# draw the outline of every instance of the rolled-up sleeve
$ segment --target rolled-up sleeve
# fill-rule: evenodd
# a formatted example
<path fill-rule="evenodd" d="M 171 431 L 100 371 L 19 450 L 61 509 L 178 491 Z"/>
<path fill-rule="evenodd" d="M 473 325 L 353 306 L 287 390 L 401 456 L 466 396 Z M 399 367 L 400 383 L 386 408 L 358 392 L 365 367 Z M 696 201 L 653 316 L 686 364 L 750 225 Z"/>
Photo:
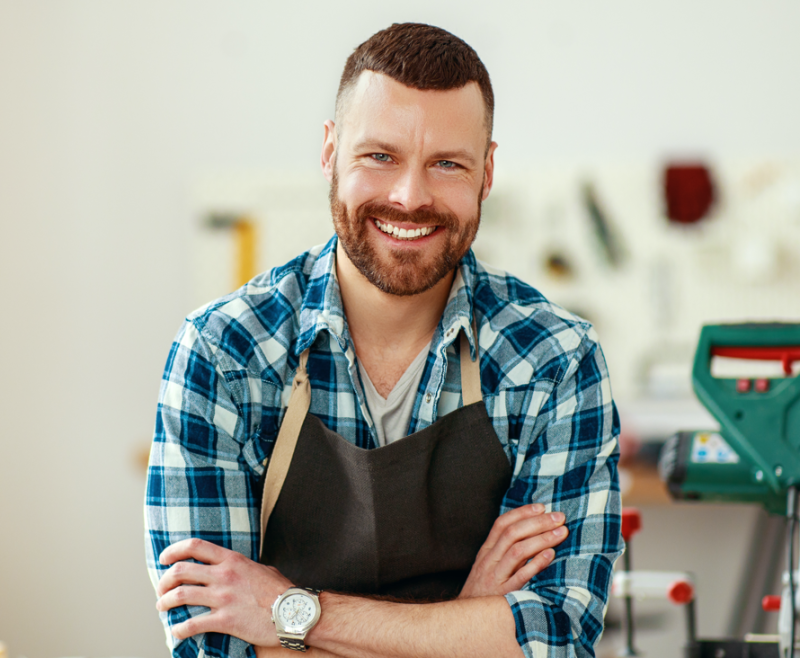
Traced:
<path fill-rule="evenodd" d="M 151 580 L 155 587 L 166 569 L 158 561 L 158 556 L 168 546 L 186 538 L 199 537 L 257 560 L 258 532 L 258 502 L 254 493 L 254 484 L 260 475 L 258 462 L 247 455 L 248 426 L 218 363 L 217 347 L 205 340 L 195 325 L 187 320 L 173 343 L 161 384 L 154 437 L 151 451 L 145 501 L 146 557 Z M 207 613 L 207 608 L 181 606 L 160 615 L 166 631 L 168 646 L 176 658 L 193 658 L 204 655 L 235 658 L 255 655 L 252 647 L 241 640 L 225 635 L 209 633 L 178 641 L 170 633 L 171 627 L 191 617 Z"/>
<path fill-rule="evenodd" d="M 535 409 L 526 408 L 520 411 L 520 432 L 515 475 L 502 511 L 527 503 L 542 502 L 548 510 L 564 512 L 569 533 L 567 539 L 557 547 L 554 561 L 521 590 L 506 595 L 514 616 L 518 642 L 527 657 L 594 656 L 594 647 L 601 634 L 613 567 L 623 548 L 620 531 L 621 506 L 617 471 L 619 420 L 612 398 L 605 360 L 591 328 L 564 362 L 563 376 L 552 383 L 548 396 L 540 396 Z M 538 397 L 529 395 L 526 400 L 536 401 Z"/>

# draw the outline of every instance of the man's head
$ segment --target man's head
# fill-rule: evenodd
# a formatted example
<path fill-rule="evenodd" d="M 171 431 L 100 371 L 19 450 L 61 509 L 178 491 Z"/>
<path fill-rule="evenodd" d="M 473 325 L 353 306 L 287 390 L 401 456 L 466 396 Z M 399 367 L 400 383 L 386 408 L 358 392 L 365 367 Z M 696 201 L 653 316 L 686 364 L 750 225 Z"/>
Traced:
<path fill-rule="evenodd" d="M 487 133 L 487 150 L 491 142 L 494 110 L 494 96 L 489 74 L 476 52 L 463 40 L 440 28 L 424 24 L 405 23 L 395 24 L 375 34 L 356 48 L 347 59 L 337 92 L 335 115 L 337 125 L 341 128 L 343 117 L 353 90 L 363 71 L 371 71 L 385 75 L 407 87 L 420 90 L 437 90 L 442 91 L 461 88 L 471 82 L 476 83 L 482 95 L 485 108 L 484 120 Z"/>
<path fill-rule="evenodd" d="M 492 184 L 494 143 L 490 141 L 493 99 L 488 74 L 472 48 L 446 31 L 426 25 L 407 24 L 388 27 L 357 48 L 346 64 L 337 99 L 337 122 L 326 121 L 322 158 L 323 171 L 331 183 L 331 210 L 341 249 L 357 270 L 382 291 L 396 295 L 414 295 L 428 290 L 448 276 L 474 240 L 479 224 L 481 201 L 487 197 Z"/>

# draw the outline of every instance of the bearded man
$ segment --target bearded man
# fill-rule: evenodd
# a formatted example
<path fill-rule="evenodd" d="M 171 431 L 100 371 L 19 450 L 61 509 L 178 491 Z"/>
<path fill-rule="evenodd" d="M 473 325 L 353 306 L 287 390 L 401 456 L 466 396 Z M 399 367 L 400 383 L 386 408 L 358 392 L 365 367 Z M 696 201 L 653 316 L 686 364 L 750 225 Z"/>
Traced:
<path fill-rule="evenodd" d="M 428 25 L 401 24 L 379 32 L 357 48 L 346 63 L 337 98 L 336 121 L 325 122 L 321 164 L 328 181 L 335 235 L 327 245 L 315 248 L 189 316 L 174 343 L 163 379 L 147 489 L 148 563 L 174 656 L 279 656 L 296 649 L 317 656 L 589 656 L 600 634 L 612 568 L 621 548 L 616 464 L 618 424 L 603 358 L 592 328 L 514 277 L 477 262 L 470 248 L 479 227 L 481 203 L 492 190 L 496 144 L 491 140 L 494 100 L 488 73 L 473 49 L 452 34 Z"/>

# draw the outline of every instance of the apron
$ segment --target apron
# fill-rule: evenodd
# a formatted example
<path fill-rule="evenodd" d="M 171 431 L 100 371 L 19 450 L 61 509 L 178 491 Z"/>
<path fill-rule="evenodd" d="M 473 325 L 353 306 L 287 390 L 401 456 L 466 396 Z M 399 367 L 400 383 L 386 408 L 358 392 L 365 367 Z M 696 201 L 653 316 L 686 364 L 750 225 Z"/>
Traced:
<path fill-rule="evenodd" d="M 293 582 L 318 589 L 365 595 L 382 595 L 410 601 L 448 600 L 457 597 L 497 516 L 513 471 L 493 428 L 481 396 L 479 358 L 472 362 L 466 337 L 462 333 L 460 354 L 463 406 L 441 418 L 427 428 L 382 447 L 365 451 L 328 429 L 318 418 L 308 413 L 311 392 L 307 373 L 308 349 L 301 355 L 290 400 L 267 470 L 262 505 L 260 562 L 273 566 Z"/>

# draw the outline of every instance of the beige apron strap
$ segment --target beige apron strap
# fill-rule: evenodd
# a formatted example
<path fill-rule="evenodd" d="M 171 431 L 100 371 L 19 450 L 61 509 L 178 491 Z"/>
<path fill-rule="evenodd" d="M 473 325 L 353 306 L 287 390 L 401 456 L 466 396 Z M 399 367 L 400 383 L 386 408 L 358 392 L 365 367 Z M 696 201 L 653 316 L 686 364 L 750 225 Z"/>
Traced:
<path fill-rule="evenodd" d="M 474 403 L 482 400 L 480 376 L 480 355 L 478 351 L 478 335 L 476 323 L 473 321 L 473 334 L 475 339 L 476 353 L 476 360 L 472 361 L 470 354 L 470 348 L 466 332 L 461 333 L 460 357 L 461 371 L 461 379 L 463 406 L 467 406 Z"/>
<path fill-rule="evenodd" d="M 268 465 L 261 506 L 260 539 L 261 544 L 259 555 L 263 552 L 263 541 L 268 520 L 276 504 L 290 466 L 300 432 L 310 406 L 311 392 L 306 367 L 310 350 L 305 350 L 300 356 L 298 367 L 294 378 L 289 402 Z"/>

